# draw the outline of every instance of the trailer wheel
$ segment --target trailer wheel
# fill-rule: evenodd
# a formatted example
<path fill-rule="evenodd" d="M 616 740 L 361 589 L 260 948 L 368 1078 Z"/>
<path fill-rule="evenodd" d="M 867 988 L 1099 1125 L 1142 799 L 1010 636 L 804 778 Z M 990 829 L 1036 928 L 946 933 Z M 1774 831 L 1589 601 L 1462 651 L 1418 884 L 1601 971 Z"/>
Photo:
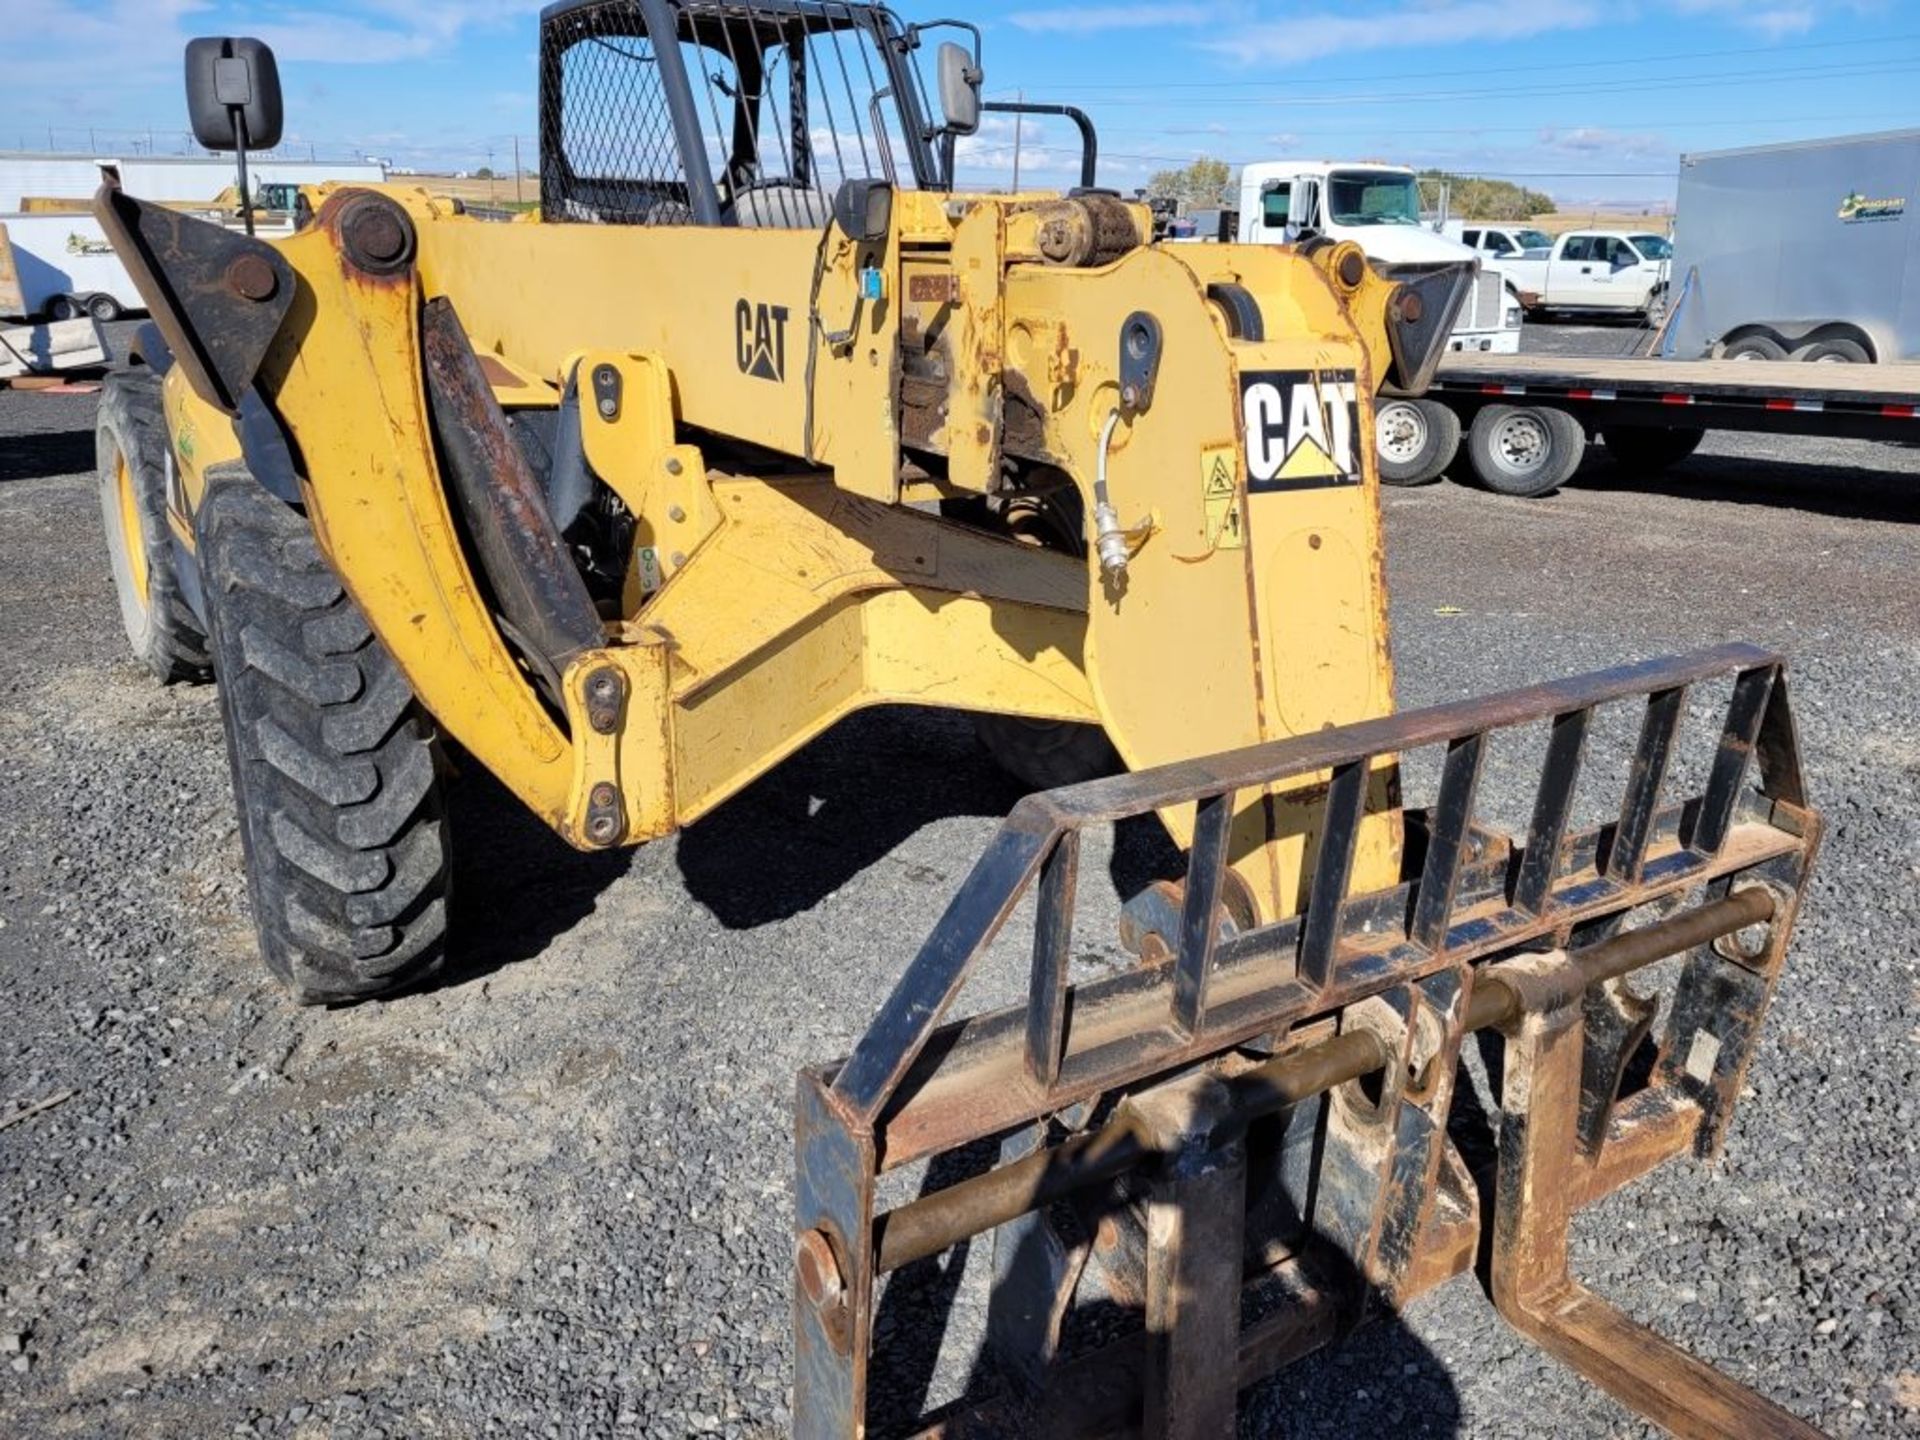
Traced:
<path fill-rule="evenodd" d="M 307 519 L 266 492 L 241 466 L 214 467 L 196 519 L 218 687 L 256 932 L 267 968 L 302 1004 L 352 1001 L 400 989 L 431 975 L 443 964 L 447 918 L 448 858 L 432 728 L 403 675 L 317 548 Z"/>
<path fill-rule="evenodd" d="M 1787 348 L 1779 341 L 1770 335 L 1756 332 L 1742 337 L 1726 345 L 1721 357 L 1729 360 L 1752 361 L 1779 361 L 1787 358 Z"/>
<path fill-rule="evenodd" d="M 1439 476 L 1453 459 L 1458 448 L 1461 432 L 1460 420 L 1450 408 L 1433 401 L 1394 398 L 1384 401 L 1376 412 L 1376 445 L 1381 483 L 1399 486 L 1422 484 Z"/>
<path fill-rule="evenodd" d="M 96 293 L 87 297 L 85 303 L 86 312 L 96 321 L 104 324 L 119 320 L 124 313 L 120 304 L 111 295 Z"/>
<path fill-rule="evenodd" d="M 1812 342 L 1793 351 L 1790 358 L 1796 361 L 1823 363 L 1872 363 L 1872 358 L 1866 348 L 1858 342 L 1842 335 Z"/>
<path fill-rule="evenodd" d="M 206 636 L 183 595 L 175 569 L 175 550 L 167 513 L 167 434 L 162 410 L 160 378 L 146 369 L 111 374 L 102 392 L 96 426 L 97 483 L 110 566 L 126 635 L 134 655 L 164 683 L 208 679 L 211 665 Z"/>
<path fill-rule="evenodd" d="M 80 313 L 80 308 L 76 299 L 68 295 L 56 295 L 48 300 L 46 310 L 49 319 L 55 321 L 63 321 L 77 318 Z"/>
<path fill-rule="evenodd" d="M 1703 439 L 1705 430 L 1697 428 L 1669 428 L 1626 426 L 1609 428 L 1600 433 L 1610 458 L 1625 469 L 1650 473 L 1661 471 L 1691 455 Z"/>
<path fill-rule="evenodd" d="M 1468 456 L 1478 480 L 1497 493 L 1519 497 L 1533 497 L 1547 493 L 1565 482 L 1576 471 L 1585 448 L 1585 435 L 1579 421 L 1565 411 L 1546 407 L 1489 405 L 1476 414 L 1468 433 Z"/>

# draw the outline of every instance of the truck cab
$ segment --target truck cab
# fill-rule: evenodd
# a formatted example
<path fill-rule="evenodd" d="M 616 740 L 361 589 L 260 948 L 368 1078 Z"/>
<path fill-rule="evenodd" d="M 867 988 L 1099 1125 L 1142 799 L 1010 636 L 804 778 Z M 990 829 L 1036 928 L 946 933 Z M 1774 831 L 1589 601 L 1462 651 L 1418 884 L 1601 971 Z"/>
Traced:
<path fill-rule="evenodd" d="M 1553 237 L 1545 231 L 1529 226 L 1509 225 L 1493 225 L 1453 222 L 1448 227 L 1464 244 L 1480 253 L 1486 261 L 1501 262 L 1545 258 L 1553 247 Z"/>
<path fill-rule="evenodd" d="M 1441 265 L 1482 258 L 1475 250 L 1432 229 L 1423 217 L 1416 175 L 1410 168 L 1374 163 L 1280 160 L 1246 165 L 1241 171 L 1238 239 L 1244 243 L 1295 243 L 1316 235 L 1357 243 L 1385 276 L 1402 277 Z M 1517 354 L 1523 312 L 1518 295 L 1499 268 L 1483 263 L 1470 302 L 1463 307 L 1449 342 L 1449 350 Z"/>

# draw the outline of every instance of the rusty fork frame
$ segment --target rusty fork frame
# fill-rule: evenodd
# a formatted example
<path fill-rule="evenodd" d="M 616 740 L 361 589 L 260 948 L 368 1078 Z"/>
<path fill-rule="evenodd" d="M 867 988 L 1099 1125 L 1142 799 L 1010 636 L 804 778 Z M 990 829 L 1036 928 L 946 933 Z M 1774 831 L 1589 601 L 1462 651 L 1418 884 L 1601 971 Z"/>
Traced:
<path fill-rule="evenodd" d="M 1567 1227 L 1574 1212 L 1682 1151 L 1710 1159 L 1722 1146 L 1818 844 L 1819 819 L 1807 804 L 1781 658 L 1733 645 L 1396 716 L 1029 797 L 1013 810 L 848 1059 L 801 1073 L 798 1092 L 795 1433 L 821 1439 L 865 1435 L 876 1283 L 880 1276 L 993 1229 L 997 1256 L 987 1335 L 1015 1394 L 940 1422 L 934 1434 L 1231 1436 L 1239 1388 L 1483 1260 L 1490 1294 L 1511 1324 L 1634 1409 L 1682 1436 L 1814 1436 L 1818 1431 L 1633 1322 L 1577 1284 L 1567 1270 Z M 1081 829 L 1183 803 L 1198 806 L 1172 959 L 1077 986 L 1067 981 Z M 1219 921 L 1226 841 L 1236 793 L 1316 775 L 1328 777 L 1308 900 L 1300 916 L 1239 932 Z M 1367 895 L 1346 894 L 1371 768 L 1421 746 L 1445 747 L 1439 789 L 1401 885 Z M 1446 1128 L 1464 1037 L 1489 1028 L 1503 1037 L 1504 1059 L 1491 1224 L 1483 1228 L 1479 1184 Z M 1550 731 L 1529 828 L 1520 842 L 1475 823 L 1475 796 L 1489 733 L 1537 721 Z M 1569 834 L 1574 792 L 1595 707 L 1638 698 L 1645 710 L 1617 821 Z M 942 1025 L 978 960 L 1029 894 L 1035 923 L 1027 1005 Z M 1704 788 L 1675 804 L 1661 798 L 1689 686 L 1730 676 L 1733 689 Z M 1000 1164 L 876 1214 L 882 1173 L 996 1140 Z M 1635 970 L 1682 955 L 1651 1069 L 1637 1088 L 1622 1079 L 1652 1030 L 1656 1004 L 1623 983 Z M 1144 1315 L 1133 1331 L 1063 1359 L 1068 1314 L 1089 1296 Z"/>

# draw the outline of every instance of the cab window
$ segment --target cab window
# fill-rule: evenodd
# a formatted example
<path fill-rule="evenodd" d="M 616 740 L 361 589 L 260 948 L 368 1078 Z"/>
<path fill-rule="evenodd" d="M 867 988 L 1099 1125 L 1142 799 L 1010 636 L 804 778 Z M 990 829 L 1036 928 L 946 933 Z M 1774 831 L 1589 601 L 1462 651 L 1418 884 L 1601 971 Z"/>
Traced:
<path fill-rule="evenodd" d="M 1562 259 L 1577 261 L 1589 261 L 1595 258 L 1594 250 L 1595 238 L 1587 236 L 1575 236 L 1566 239 L 1562 253 Z"/>
<path fill-rule="evenodd" d="M 1276 184 L 1262 190 L 1262 224 L 1270 228 L 1284 228 L 1290 221 L 1290 187 L 1285 184 Z"/>

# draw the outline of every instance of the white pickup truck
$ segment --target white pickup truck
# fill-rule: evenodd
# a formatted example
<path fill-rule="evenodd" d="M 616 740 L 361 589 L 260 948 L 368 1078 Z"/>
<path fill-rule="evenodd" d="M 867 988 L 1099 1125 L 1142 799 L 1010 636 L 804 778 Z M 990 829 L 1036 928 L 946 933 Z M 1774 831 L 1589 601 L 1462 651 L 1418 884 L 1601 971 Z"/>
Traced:
<path fill-rule="evenodd" d="M 1528 310 L 1593 310 L 1657 317 L 1666 300 L 1672 245 L 1665 237 L 1651 233 L 1587 230 L 1569 231 L 1555 240 L 1532 227 L 1468 224 L 1461 227 L 1460 240 L 1502 270 L 1516 287 Z"/>

